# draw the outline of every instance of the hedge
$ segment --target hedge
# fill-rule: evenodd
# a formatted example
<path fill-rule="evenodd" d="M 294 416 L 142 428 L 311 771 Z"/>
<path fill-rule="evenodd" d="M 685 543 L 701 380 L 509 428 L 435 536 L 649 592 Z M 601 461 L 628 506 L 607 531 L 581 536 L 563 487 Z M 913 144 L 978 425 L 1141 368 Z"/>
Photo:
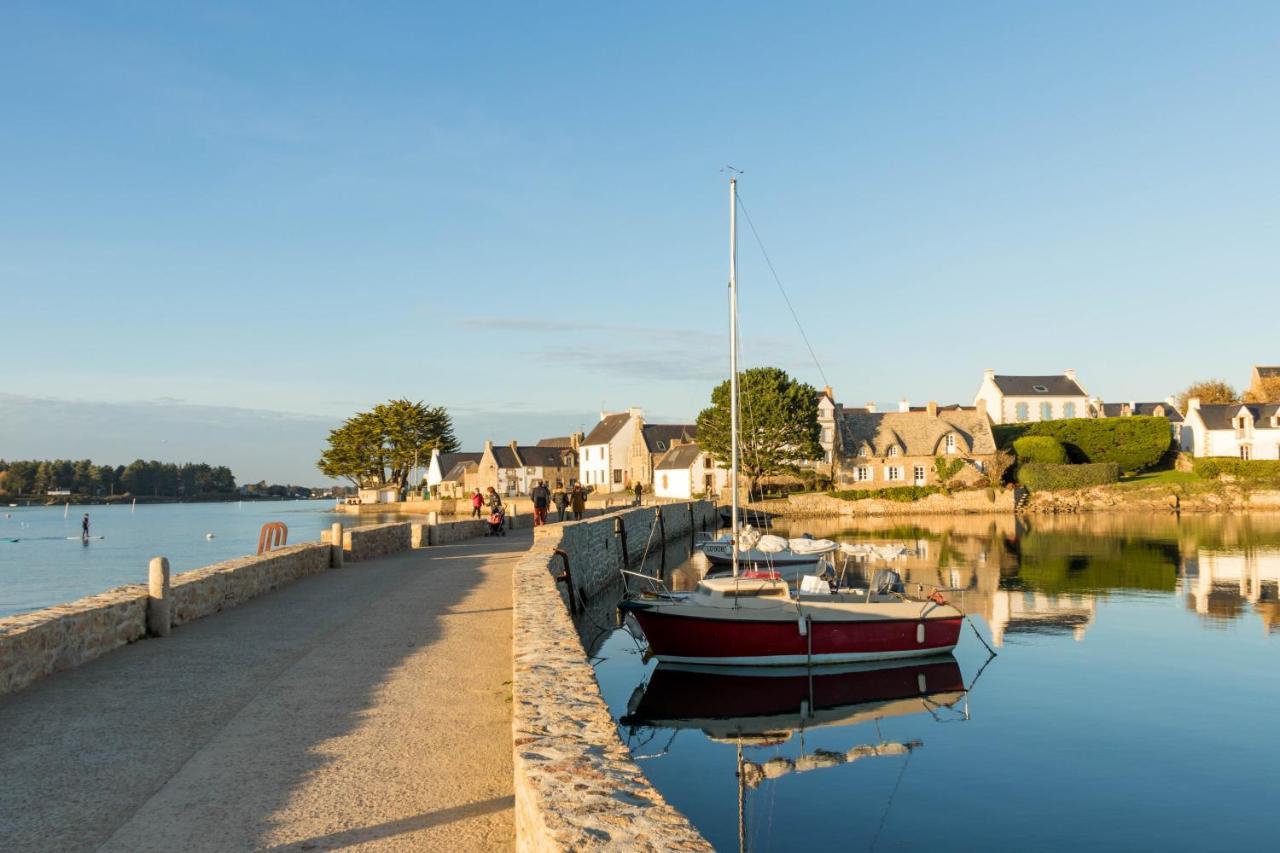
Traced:
<path fill-rule="evenodd" d="M 854 501 L 868 499 L 884 499 L 900 502 L 912 502 L 922 499 L 931 495 L 944 493 L 944 489 L 935 485 L 930 486 L 911 486 L 875 489 L 834 491 L 830 493 L 833 497 L 844 500 Z"/>
<path fill-rule="evenodd" d="M 1172 436 L 1169 419 L 1163 417 L 1149 416 L 1127 416 L 1111 418 L 1079 418 L 997 426 L 995 430 L 999 445 L 1007 448 L 1023 436 L 1045 436 L 1057 439 L 1065 448 L 1070 462 L 1077 463 L 1115 462 L 1122 471 L 1131 472 L 1143 470 L 1159 463 L 1172 448 Z"/>
<path fill-rule="evenodd" d="M 1280 481 L 1280 460 L 1245 460 L 1234 457 L 1201 457 L 1193 460 L 1193 472 L 1202 478 L 1213 479 L 1225 475 L 1244 480 Z"/>
<path fill-rule="evenodd" d="M 1018 482 L 1033 492 L 1051 490 L 1084 488 L 1118 482 L 1120 469 L 1113 461 L 1104 463 L 1060 464 L 1033 463 L 1020 466 L 1018 472 Z"/>
<path fill-rule="evenodd" d="M 1058 440 L 1049 436 L 1028 435 L 1017 438 L 1013 443 L 1013 449 L 1018 462 L 1022 464 L 1040 463 L 1049 464 L 1066 464 L 1068 459 L 1065 449 Z"/>

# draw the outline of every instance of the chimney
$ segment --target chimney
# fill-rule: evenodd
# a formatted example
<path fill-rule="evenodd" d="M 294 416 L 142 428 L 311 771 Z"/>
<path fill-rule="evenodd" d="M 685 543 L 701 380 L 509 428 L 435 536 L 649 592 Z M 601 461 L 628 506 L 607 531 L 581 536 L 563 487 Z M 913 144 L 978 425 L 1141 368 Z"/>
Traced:
<path fill-rule="evenodd" d="M 995 377 L 994 369 L 984 369 L 984 381 L 994 381 L 994 375 Z"/>
<path fill-rule="evenodd" d="M 493 444 L 491 440 L 486 440 L 484 445 L 484 449 L 486 453 L 492 454 L 493 448 Z"/>
<path fill-rule="evenodd" d="M 902 398 L 899 402 L 899 413 L 906 413 L 910 411 L 910 407 L 907 398 Z"/>
<path fill-rule="evenodd" d="M 577 451 L 585 438 L 585 434 L 580 431 L 573 433 L 570 437 L 570 446 L 572 450 Z"/>
<path fill-rule="evenodd" d="M 1138 407 L 1136 401 L 1131 401 L 1129 404 L 1129 410 L 1127 414 L 1132 415 L 1138 414 Z"/>
<path fill-rule="evenodd" d="M 834 401 L 833 391 L 830 385 L 825 385 L 823 390 L 826 396 Z"/>
<path fill-rule="evenodd" d="M 876 413 L 877 409 L 876 403 L 872 401 L 868 401 L 865 405 L 865 407 L 868 413 Z"/>
<path fill-rule="evenodd" d="M 930 418 L 936 418 L 937 416 L 938 410 L 936 401 L 930 400 L 927 404 L 926 409 L 927 413 Z"/>
<path fill-rule="evenodd" d="M 1194 410 L 1199 410 L 1201 405 L 1199 397 L 1194 397 L 1187 400 L 1187 408 L 1188 412 Z"/>
<path fill-rule="evenodd" d="M 1076 381 L 1076 371 L 1073 369 L 1068 369 L 1063 372 L 1064 377 L 1072 381 Z"/>
<path fill-rule="evenodd" d="M 642 417 L 644 413 L 642 407 L 631 407 L 627 410 L 629 415 L 634 418 L 638 418 Z"/>

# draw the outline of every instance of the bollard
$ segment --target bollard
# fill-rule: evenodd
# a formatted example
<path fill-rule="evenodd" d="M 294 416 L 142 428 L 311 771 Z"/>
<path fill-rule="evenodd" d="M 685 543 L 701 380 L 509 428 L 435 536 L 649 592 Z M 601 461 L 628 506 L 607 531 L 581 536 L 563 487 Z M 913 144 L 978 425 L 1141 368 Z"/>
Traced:
<path fill-rule="evenodd" d="M 170 567 L 167 558 L 157 557 L 151 560 L 149 566 L 149 596 L 146 615 L 147 629 L 151 636 L 164 637 L 169 635 L 171 626 L 170 609 Z"/>
<path fill-rule="evenodd" d="M 342 522 L 334 522 L 331 526 L 330 538 L 331 548 L 331 568 L 342 568 L 344 560 L 344 542 Z"/>

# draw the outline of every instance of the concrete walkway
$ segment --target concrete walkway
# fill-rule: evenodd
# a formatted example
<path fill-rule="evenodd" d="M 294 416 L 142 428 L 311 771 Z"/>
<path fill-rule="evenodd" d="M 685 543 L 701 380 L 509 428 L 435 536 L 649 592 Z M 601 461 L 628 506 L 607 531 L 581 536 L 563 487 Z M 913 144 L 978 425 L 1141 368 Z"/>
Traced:
<path fill-rule="evenodd" d="M 9 851 L 437 850 L 507 850 L 513 838 L 510 736 L 511 567 L 532 541 L 528 530 L 506 536 L 414 551 L 315 575 L 237 608 L 175 629 L 170 638 L 142 641 L 0 699 L 0 850 Z"/>

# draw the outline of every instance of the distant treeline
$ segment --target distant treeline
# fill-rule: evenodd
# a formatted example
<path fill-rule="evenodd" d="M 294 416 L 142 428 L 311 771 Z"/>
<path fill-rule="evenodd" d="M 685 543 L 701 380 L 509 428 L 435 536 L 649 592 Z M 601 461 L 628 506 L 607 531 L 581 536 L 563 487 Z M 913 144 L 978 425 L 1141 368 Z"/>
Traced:
<path fill-rule="evenodd" d="M 213 466 L 203 463 L 189 463 L 179 464 L 137 460 L 126 466 L 95 465 L 90 459 L 78 460 L 0 460 L 0 492 L 12 496 L 45 496 L 51 490 L 68 489 L 74 494 L 93 496 L 130 495 L 165 497 L 192 497 L 232 494 L 238 491 L 232 471 L 225 466 Z"/>

